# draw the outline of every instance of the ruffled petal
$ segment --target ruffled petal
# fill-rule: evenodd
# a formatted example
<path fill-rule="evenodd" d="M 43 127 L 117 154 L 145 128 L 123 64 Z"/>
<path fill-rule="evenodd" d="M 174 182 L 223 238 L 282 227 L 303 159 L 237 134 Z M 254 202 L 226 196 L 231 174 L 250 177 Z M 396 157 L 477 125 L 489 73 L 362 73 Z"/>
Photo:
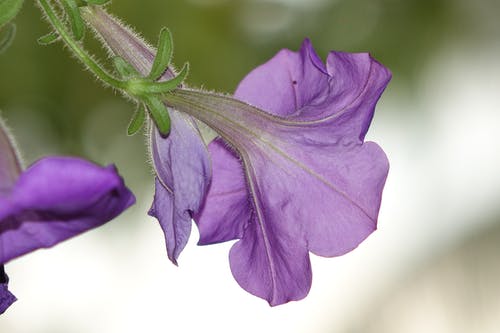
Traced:
<path fill-rule="evenodd" d="M 301 136 L 306 140 L 313 140 L 319 142 L 336 142 L 346 137 L 359 143 L 363 141 L 373 116 L 376 103 L 390 80 L 392 75 L 388 69 L 380 64 L 367 53 L 330 52 L 327 59 L 327 67 L 323 67 L 310 43 L 306 38 L 299 53 L 283 49 L 272 59 L 255 69 L 243 79 L 235 93 L 236 98 L 259 108 L 270 114 L 284 117 L 296 123 L 291 130 L 292 135 Z M 313 131 L 296 131 L 296 126 L 312 125 Z M 336 124 L 332 129 L 332 122 Z"/>
<path fill-rule="evenodd" d="M 294 119 L 304 121 L 314 122 L 329 126 L 334 122 L 334 131 L 330 132 L 336 135 L 356 139 L 361 143 L 363 141 L 374 114 L 375 106 L 390 80 L 392 75 L 389 70 L 374 59 L 367 53 L 330 52 L 327 61 L 327 68 L 330 76 L 328 97 L 319 104 L 305 106 Z M 323 135 L 328 133 L 317 131 Z"/>
<path fill-rule="evenodd" d="M 253 217 L 245 230 L 244 236 L 231 249 L 229 258 L 232 274 L 242 288 L 254 295 L 267 300 L 271 306 L 282 304 L 294 300 L 300 300 L 308 294 L 311 284 L 312 276 L 308 252 L 302 238 L 295 238 L 296 235 L 280 228 L 286 227 L 278 213 L 273 216 L 268 215 L 261 220 L 258 216 Z"/>
<path fill-rule="evenodd" d="M 245 161 L 248 177 L 250 196 L 252 206 L 248 213 L 251 217 L 242 239 L 235 244 L 230 256 L 231 268 L 236 279 L 242 287 L 251 293 L 264 298 L 272 305 L 280 304 L 305 297 L 311 285 L 308 251 L 324 256 L 336 256 L 344 254 L 355 248 L 371 233 L 375 230 L 382 189 L 384 184 L 388 166 L 385 155 L 374 143 L 350 147 L 309 147 L 312 153 L 308 158 L 297 161 L 289 153 L 264 151 L 253 151 L 249 160 Z M 290 145 L 298 150 L 307 151 L 306 147 Z"/>
<path fill-rule="evenodd" d="M 328 93 L 328 76 L 326 68 L 314 50 L 309 40 L 305 39 L 299 52 L 294 52 L 286 49 L 282 50 L 269 61 L 253 70 L 241 81 L 236 90 L 234 96 L 240 100 L 246 102 L 274 115 L 283 116 L 291 115 L 304 106 L 314 100 L 323 100 Z"/>
<path fill-rule="evenodd" d="M 176 111 L 170 110 L 171 123 L 172 127 L 168 137 L 163 138 L 155 128 L 151 136 L 151 150 L 154 164 L 157 175 L 155 197 L 149 214 L 157 218 L 164 232 L 168 256 L 176 265 L 178 257 L 188 241 L 191 229 L 191 214 L 197 211 L 202 204 L 206 192 L 210 183 L 211 173 L 211 167 L 207 149 L 200 137 L 196 126 L 191 118 Z"/>
<path fill-rule="evenodd" d="M 40 160 L 23 172 L 9 195 L 0 198 L 0 264 L 22 255 L 40 248 L 48 248 L 64 240 L 101 225 L 115 217 L 135 202 L 135 197 L 124 184 L 115 167 L 111 166 L 104 168 L 81 159 L 64 157 L 48 157 Z"/>
<path fill-rule="evenodd" d="M 174 203 L 174 194 L 164 187 L 156 177 L 155 182 L 155 194 L 153 203 L 148 215 L 154 216 L 159 222 L 164 234 L 168 257 L 173 263 L 177 265 L 177 260 L 180 254 L 185 247 L 189 239 L 192 224 L 189 210 L 185 209 L 178 209 Z"/>
<path fill-rule="evenodd" d="M 388 161 L 382 150 L 374 142 L 361 145 L 345 146 L 341 144 L 334 146 L 315 146 L 287 145 L 288 149 L 273 153 L 267 152 L 266 158 L 280 167 L 272 166 L 268 163 L 251 161 L 257 180 L 255 186 L 262 193 L 261 200 L 269 202 L 262 216 L 279 213 L 279 218 L 288 226 L 281 229 L 283 233 L 288 227 L 294 231 L 299 228 L 309 250 L 318 255 L 331 257 L 344 254 L 355 248 L 371 233 L 376 229 L 378 212 L 380 206 L 382 191 L 388 171 Z M 269 218 L 269 223 L 274 220 Z"/>

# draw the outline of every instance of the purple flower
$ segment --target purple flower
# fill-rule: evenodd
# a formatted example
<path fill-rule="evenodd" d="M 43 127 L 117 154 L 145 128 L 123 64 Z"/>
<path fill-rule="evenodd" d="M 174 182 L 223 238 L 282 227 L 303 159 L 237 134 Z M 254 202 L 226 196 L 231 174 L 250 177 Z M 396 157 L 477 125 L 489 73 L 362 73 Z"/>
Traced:
<path fill-rule="evenodd" d="M 376 227 L 382 192 L 388 170 L 388 161 L 383 151 L 374 143 L 364 141 L 376 103 L 391 77 L 390 72 L 367 54 L 330 53 L 325 66 L 313 50 L 309 40 L 305 40 L 299 53 L 283 49 L 270 61 L 251 72 L 239 85 L 235 97 L 243 102 L 224 96 L 197 91 L 179 90 L 166 97 L 167 103 L 178 110 L 193 115 L 218 132 L 221 137 L 209 145 L 213 168 L 212 181 L 203 208 L 194 216 L 200 231 L 200 244 L 210 244 L 239 239 L 230 252 L 230 265 L 234 277 L 245 290 L 268 301 L 272 306 L 304 298 L 311 287 L 311 272 L 309 251 L 317 255 L 329 257 L 342 255 L 356 248 Z"/>
<path fill-rule="evenodd" d="M 0 265 L 29 252 L 42 248 L 47 248 L 69 238 L 101 225 L 114 218 L 135 202 L 134 196 L 125 185 L 114 166 L 102 167 L 81 159 L 69 157 L 47 157 L 41 159 L 23 171 L 9 138 L 0 122 Z M 2 268 L 0 295 L 1 304 L 0 310 L 5 309 L 13 299 L 7 289 L 7 280 Z"/>

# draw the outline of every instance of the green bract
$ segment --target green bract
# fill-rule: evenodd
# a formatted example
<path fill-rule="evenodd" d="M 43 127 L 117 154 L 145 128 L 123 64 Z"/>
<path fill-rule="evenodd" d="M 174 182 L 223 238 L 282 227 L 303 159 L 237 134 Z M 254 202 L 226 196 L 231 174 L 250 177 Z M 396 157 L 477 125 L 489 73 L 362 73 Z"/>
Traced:
<path fill-rule="evenodd" d="M 173 48 L 172 37 L 170 31 L 166 28 L 161 28 L 157 51 L 150 73 L 148 76 L 149 79 L 154 80 L 159 79 L 169 65 L 170 64 L 173 52 Z"/>
<path fill-rule="evenodd" d="M 127 80 L 131 79 L 132 78 L 139 77 L 140 75 L 135 69 L 135 68 L 128 63 L 122 58 L 117 56 L 113 58 L 113 63 L 115 67 L 115 68 L 120 75 L 122 79 Z"/>
<path fill-rule="evenodd" d="M 85 27 L 83 20 L 80 14 L 78 5 L 75 0 L 62 0 L 62 3 L 69 18 L 70 23 L 74 38 L 78 41 L 82 39 L 84 35 Z"/>
<path fill-rule="evenodd" d="M 47 34 L 39 38 L 38 38 L 37 42 L 41 45 L 48 45 L 53 43 L 59 40 L 59 35 L 55 32 L 51 32 Z"/>
<path fill-rule="evenodd" d="M 138 132 L 142 127 L 144 123 L 146 116 L 146 112 L 145 107 L 142 103 L 142 105 L 139 105 L 130 122 L 127 130 L 127 134 L 131 136 Z"/>

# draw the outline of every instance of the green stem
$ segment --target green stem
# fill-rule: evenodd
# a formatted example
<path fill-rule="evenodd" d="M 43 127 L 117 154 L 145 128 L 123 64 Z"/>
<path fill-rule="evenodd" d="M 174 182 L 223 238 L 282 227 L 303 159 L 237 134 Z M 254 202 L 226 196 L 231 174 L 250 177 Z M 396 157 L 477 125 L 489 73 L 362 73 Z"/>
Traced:
<path fill-rule="evenodd" d="M 84 64 L 101 80 L 112 87 L 123 90 L 127 87 L 125 82 L 116 79 L 111 75 L 109 74 L 96 63 L 81 47 L 78 42 L 74 40 L 70 33 L 66 30 L 63 24 L 47 0 L 38 0 L 38 1 L 45 12 L 50 22 L 57 31 L 61 37 L 83 64 Z"/>

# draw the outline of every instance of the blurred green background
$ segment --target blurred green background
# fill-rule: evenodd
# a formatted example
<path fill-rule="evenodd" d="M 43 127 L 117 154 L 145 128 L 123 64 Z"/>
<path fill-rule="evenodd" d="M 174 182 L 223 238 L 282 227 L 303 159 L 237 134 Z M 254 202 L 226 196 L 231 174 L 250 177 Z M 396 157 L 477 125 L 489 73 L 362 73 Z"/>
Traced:
<path fill-rule="evenodd" d="M 378 107 L 368 139 L 378 142 L 385 150 L 392 164 L 385 191 L 378 231 L 353 253 L 337 259 L 313 258 L 314 283 L 307 300 L 273 309 L 239 289 L 228 270 L 226 257 L 230 244 L 213 247 L 196 247 L 196 234 L 181 259 L 181 269 L 168 265 L 161 233 L 155 222 L 145 214 L 152 197 L 152 180 L 144 136 L 126 137 L 126 127 L 134 107 L 112 91 L 101 86 L 59 43 L 42 48 L 35 40 L 49 30 L 33 1 L 27 1 L 16 21 L 18 34 L 11 48 L 0 56 L 0 110 L 17 138 L 27 164 L 46 154 L 66 154 L 83 156 L 103 164 L 115 163 L 138 197 L 138 204 L 116 222 L 49 251 L 34 253 L 7 266 L 13 291 L 21 299 L 0 320 L 0 332 L 185 332 L 200 328 L 208 332 L 395 332 L 499 332 L 494 318 L 500 318 L 499 257 L 500 144 L 497 133 L 500 122 L 500 2 L 496 0 L 219 0 L 114 0 L 108 10 L 126 21 L 154 45 L 161 26 L 170 27 L 175 43 L 174 63 L 178 66 L 190 61 L 189 85 L 224 92 L 232 92 L 244 75 L 283 48 L 298 49 L 304 37 L 309 37 L 324 60 L 329 50 L 370 53 L 393 72 L 393 78 Z M 105 53 L 87 32 L 88 49 L 105 63 Z"/>

